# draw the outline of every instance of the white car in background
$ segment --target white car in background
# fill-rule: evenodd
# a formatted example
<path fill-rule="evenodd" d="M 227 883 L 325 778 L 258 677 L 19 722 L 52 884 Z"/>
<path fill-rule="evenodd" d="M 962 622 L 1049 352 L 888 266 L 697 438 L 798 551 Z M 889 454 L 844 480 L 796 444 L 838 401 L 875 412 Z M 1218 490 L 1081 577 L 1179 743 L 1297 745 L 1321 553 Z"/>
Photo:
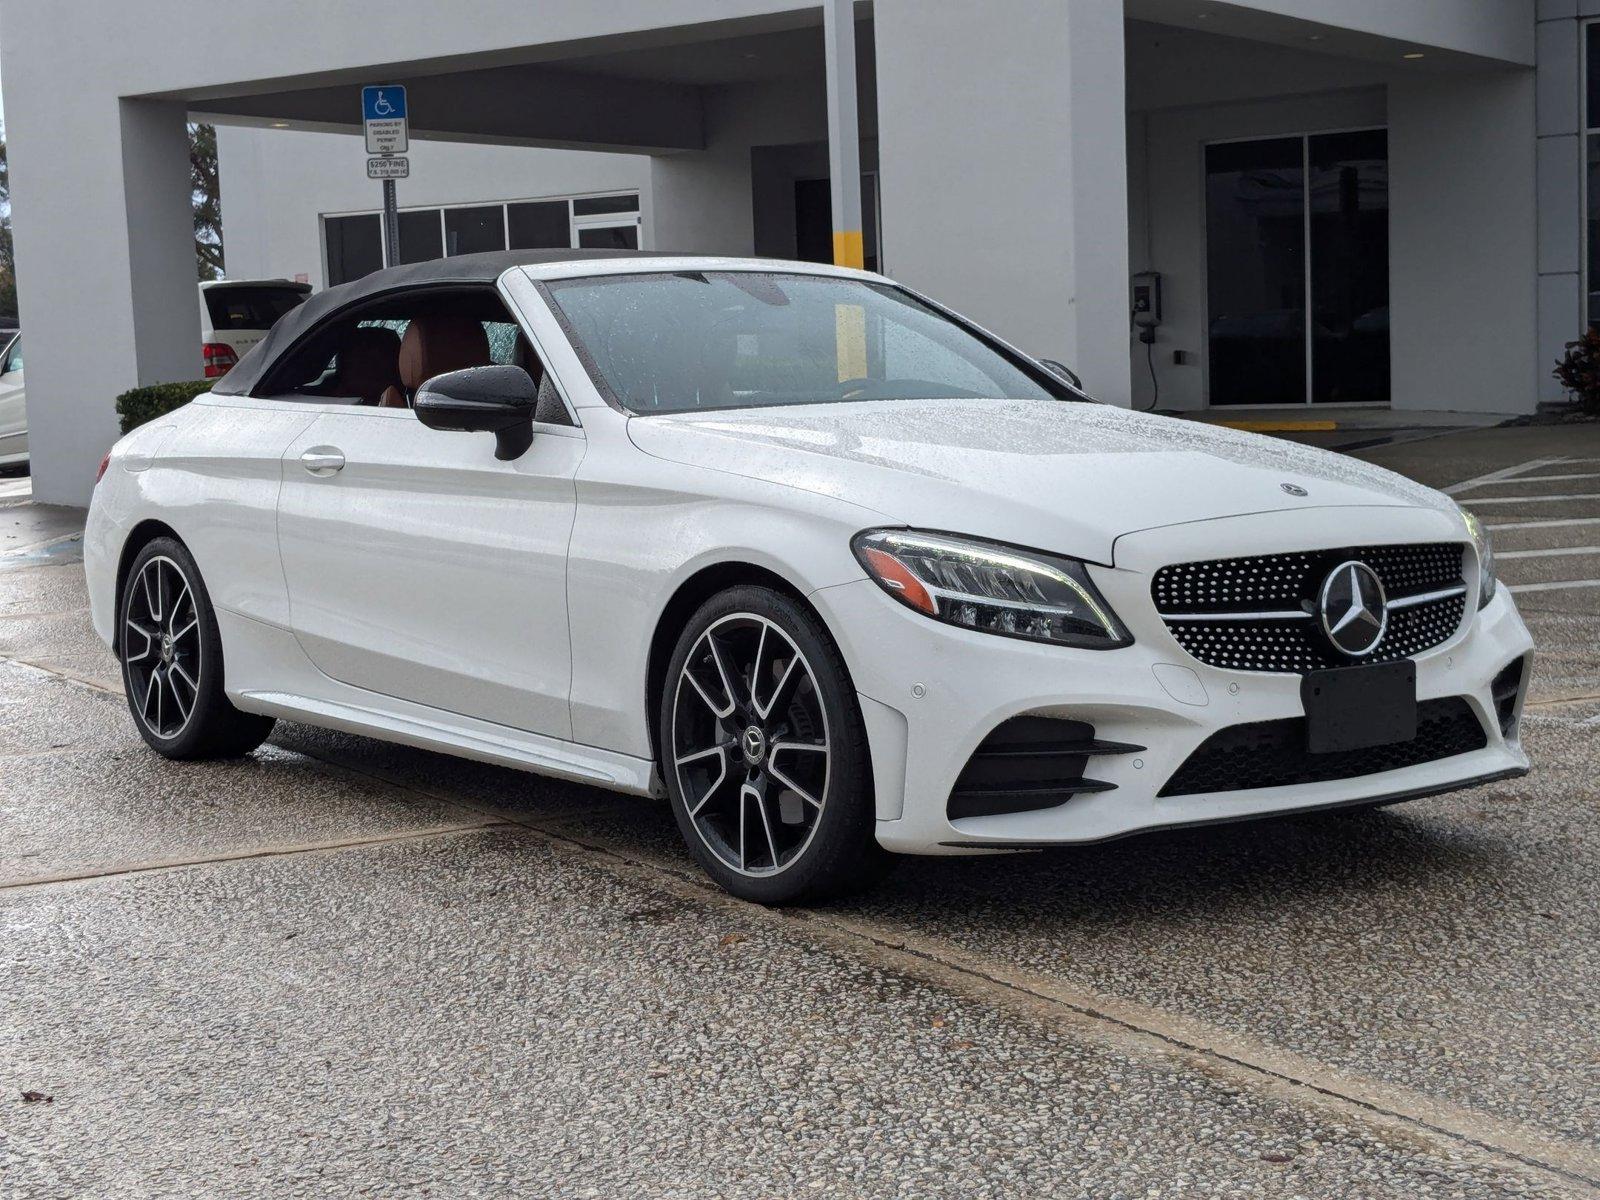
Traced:
<path fill-rule="evenodd" d="M 268 330 L 285 314 L 301 304 L 312 292 L 311 284 L 281 279 L 262 280 L 220 280 L 200 282 L 202 359 L 205 378 L 217 378 L 226 374 L 246 351 L 264 338 Z"/>
<path fill-rule="evenodd" d="M 132 432 L 107 455 L 89 513 L 84 553 L 95 630 L 119 653 L 132 719 L 149 746 L 173 760 L 247 753 L 283 717 L 667 799 L 691 853 L 729 891 L 766 903 L 820 897 L 864 885 L 890 852 L 968 854 L 1091 842 L 1158 828 L 1406 800 L 1525 773 L 1518 727 L 1532 641 L 1506 589 L 1497 585 L 1486 531 L 1446 496 L 1376 466 L 1279 440 L 1102 405 L 996 337 L 882 276 L 814 264 L 562 250 L 482 253 L 393 268 L 323 292 L 290 314 L 213 392 Z"/>
<path fill-rule="evenodd" d="M 29 462 L 23 367 L 22 337 L 19 330 L 0 331 L 0 343 L 4 348 L 0 353 L 0 471 L 21 467 Z"/>

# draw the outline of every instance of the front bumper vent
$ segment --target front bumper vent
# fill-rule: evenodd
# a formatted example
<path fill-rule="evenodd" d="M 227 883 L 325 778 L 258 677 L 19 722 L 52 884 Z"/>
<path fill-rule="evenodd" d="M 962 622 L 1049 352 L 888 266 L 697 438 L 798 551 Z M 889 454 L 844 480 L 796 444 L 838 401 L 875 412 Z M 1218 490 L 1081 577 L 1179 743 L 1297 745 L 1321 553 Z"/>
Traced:
<path fill-rule="evenodd" d="M 1235 725 L 1211 735 L 1181 766 L 1157 795 L 1164 798 L 1329 782 L 1366 776 L 1433 762 L 1486 748 L 1487 739 L 1483 726 L 1465 697 L 1426 700 L 1419 705 L 1417 735 L 1409 741 L 1360 750 L 1317 754 L 1308 752 L 1305 717 Z"/>
<path fill-rule="evenodd" d="M 1115 785 L 1084 776 L 1091 758 L 1143 751 L 1144 747 L 1096 739 L 1094 727 L 1085 722 L 1037 716 L 1019 716 L 1002 723 L 982 742 L 959 776 L 947 803 L 949 820 L 1056 808 L 1078 795 L 1114 790 Z"/>
<path fill-rule="evenodd" d="M 1517 720 L 1517 703 L 1525 680 L 1528 658 L 1524 656 L 1511 662 L 1496 676 L 1491 685 L 1491 692 L 1500 731 L 1503 737 L 1508 739 L 1514 736 Z"/>

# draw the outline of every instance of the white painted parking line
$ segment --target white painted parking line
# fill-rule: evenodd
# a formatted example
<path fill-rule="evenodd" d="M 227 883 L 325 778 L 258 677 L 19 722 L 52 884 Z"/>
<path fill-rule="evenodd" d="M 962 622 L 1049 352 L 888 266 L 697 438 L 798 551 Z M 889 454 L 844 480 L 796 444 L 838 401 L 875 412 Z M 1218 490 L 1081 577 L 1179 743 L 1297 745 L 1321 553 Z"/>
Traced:
<path fill-rule="evenodd" d="M 1482 475 L 1447 487 L 1443 489 L 1446 494 L 1454 495 L 1462 491 L 1492 483 L 1511 480 L 1527 472 L 1549 466 L 1560 465 L 1572 460 L 1558 459 L 1533 460 Z"/>
<path fill-rule="evenodd" d="M 1544 529 L 1560 527 L 1593 525 L 1600 524 L 1600 517 L 1583 517 L 1526 521 L 1486 522 L 1487 529 L 1496 530 Z"/>
<path fill-rule="evenodd" d="M 1510 592 L 1519 594 L 1523 593 L 1600 587 L 1600 580 L 1589 580 L 1560 581 L 1512 585 L 1508 585 Z"/>
<path fill-rule="evenodd" d="M 1600 546 L 1580 546 L 1576 547 L 1497 551 L 1494 556 L 1497 561 L 1531 558 L 1595 554 L 1600 556 Z"/>
<path fill-rule="evenodd" d="M 1550 482 L 1600 479 L 1600 472 L 1587 473 L 1526 475 L 1518 476 L 1513 479 L 1496 480 L 1492 482 L 1540 483 Z M 1481 484 L 1455 485 L 1453 492 L 1463 490 L 1469 487 L 1484 486 Z"/>
<path fill-rule="evenodd" d="M 1600 493 L 1562 494 L 1564 495 L 1469 498 L 1464 502 L 1470 506 L 1493 504 L 1545 503 L 1593 500 L 1600 501 Z"/>

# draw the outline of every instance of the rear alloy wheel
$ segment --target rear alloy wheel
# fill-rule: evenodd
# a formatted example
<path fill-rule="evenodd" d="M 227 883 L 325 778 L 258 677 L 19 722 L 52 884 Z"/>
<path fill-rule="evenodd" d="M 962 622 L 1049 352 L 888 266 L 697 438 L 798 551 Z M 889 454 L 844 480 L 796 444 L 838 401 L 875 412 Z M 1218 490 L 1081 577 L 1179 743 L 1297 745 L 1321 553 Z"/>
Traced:
<path fill-rule="evenodd" d="M 786 596 L 761 588 L 741 586 L 708 601 L 684 631 L 670 667 L 661 714 L 663 767 L 679 826 L 696 857 L 727 890 L 747 899 L 776 903 L 838 895 L 875 880 L 884 857 L 872 837 L 873 795 L 859 710 L 838 652 L 814 618 Z"/>
<path fill-rule="evenodd" d="M 146 743 L 166 757 L 180 759 L 232 757 L 247 753 L 264 741 L 274 725 L 273 719 L 236 710 L 223 694 L 221 646 L 214 613 L 192 557 L 183 545 L 172 538 L 158 538 L 147 544 L 136 557 L 123 584 L 118 637 L 126 698 L 135 723 Z"/>

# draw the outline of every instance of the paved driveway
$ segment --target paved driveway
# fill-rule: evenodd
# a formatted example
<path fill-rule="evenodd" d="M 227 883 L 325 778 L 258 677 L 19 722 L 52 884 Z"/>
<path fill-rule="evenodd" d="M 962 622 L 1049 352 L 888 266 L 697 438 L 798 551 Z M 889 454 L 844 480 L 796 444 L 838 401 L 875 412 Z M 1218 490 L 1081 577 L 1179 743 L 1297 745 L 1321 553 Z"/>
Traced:
<path fill-rule="evenodd" d="M 872 897 L 825 910 L 765 911 L 720 896 L 691 869 L 664 806 L 301 726 L 281 725 L 268 747 L 241 763 L 174 766 L 150 756 L 127 723 L 112 662 L 88 632 L 70 514 L 6 506 L 0 513 L 0 1181 L 5 1197 L 263 1195 L 1410 1197 L 1596 1195 L 1600 1182 L 1600 804 L 1596 744 L 1600 726 L 1599 488 L 1600 447 L 1600 428 L 1487 430 L 1371 451 L 1371 457 L 1456 492 L 1496 526 L 1504 568 L 1541 646 L 1525 734 L 1539 767 L 1529 779 L 1383 811 L 1166 834 L 1070 852 L 980 860 L 910 860 Z"/>

